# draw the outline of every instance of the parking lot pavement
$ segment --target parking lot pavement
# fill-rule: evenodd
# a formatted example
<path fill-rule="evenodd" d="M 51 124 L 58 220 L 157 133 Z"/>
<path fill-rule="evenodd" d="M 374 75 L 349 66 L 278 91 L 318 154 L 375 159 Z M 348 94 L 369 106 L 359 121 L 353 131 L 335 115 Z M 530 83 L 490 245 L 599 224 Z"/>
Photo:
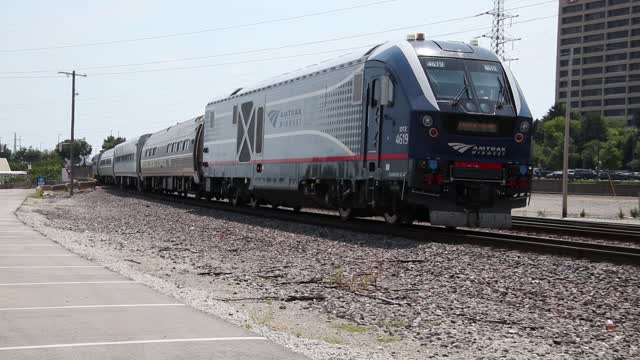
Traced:
<path fill-rule="evenodd" d="M 244 329 L 189 307 L 138 283 L 86 260 L 47 239 L 17 220 L 13 213 L 30 191 L 0 189 L 0 298 L 0 359 L 244 359 L 303 359 L 303 357 Z"/>

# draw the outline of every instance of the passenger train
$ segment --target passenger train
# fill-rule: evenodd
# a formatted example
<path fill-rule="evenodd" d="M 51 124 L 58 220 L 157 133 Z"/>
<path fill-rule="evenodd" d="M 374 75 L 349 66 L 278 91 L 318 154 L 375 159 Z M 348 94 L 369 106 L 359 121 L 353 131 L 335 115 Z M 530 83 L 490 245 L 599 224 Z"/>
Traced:
<path fill-rule="evenodd" d="M 425 40 L 422 33 L 407 40 L 384 43 L 361 53 L 345 56 L 272 79 L 248 88 L 239 89 L 206 105 L 204 115 L 150 134 L 143 135 L 102 153 L 96 160 L 96 177 L 102 182 L 134 186 L 142 190 L 195 194 L 200 197 L 228 199 L 236 206 L 269 204 L 297 209 L 308 206 L 337 209 L 343 219 L 360 216 L 382 216 L 391 224 L 410 224 L 414 219 L 449 227 L 507 227 L 511 225 L 511 209 L 525 206 L 531 191 L 531 114 L 521 90 L 511 72 L 493 52 L 480 47 L 458 42 Z"/>

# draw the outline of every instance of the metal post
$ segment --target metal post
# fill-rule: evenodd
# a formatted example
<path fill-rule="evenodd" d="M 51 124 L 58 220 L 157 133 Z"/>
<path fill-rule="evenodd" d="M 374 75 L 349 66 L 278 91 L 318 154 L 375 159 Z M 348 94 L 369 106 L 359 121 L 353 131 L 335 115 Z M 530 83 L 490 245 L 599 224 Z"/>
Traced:
<path fill-rule="evenodd" d="M 71 127 L 70 150 L 70 196 L 73 196 L 74 181 L 73 160 L 74 133 L 75 111 L 75 98 L 76 94 L 75 87 L 75 80 L 76 76 L 86 77 L 86 74 L 76 74 L 75 70 L 70 73 L 68 72 L 59 72 L 59 73 L 72 76 L 72 98 L 71 121 Z"/>
<path fill-rule="evenodd" d="M 72 73 L 72 99 L 71 122 L 71 126 L 70 149 L 70 196 L 73 196 L 74 181 L 73 160 L 74 135 L 74 131 L 75 109 L 75 74 L 76 76 L 75 69 Z"/>
<path fill-rule="evenodd" d="M 566 112 L 565 114 L 564 139 L 563 162 L 562 192 L 562 217 L 567 218 L 567 207 L 568 185 L 568 171 L 569 153 L 570 131 L 571 101 L 571 94 L 572 88 L 571 84 L 572 80 L 572 67 L 574 50 L 572 47 L 570 50 L 568 74 L 567 95 L 567 99 L 565 108 Z"/>

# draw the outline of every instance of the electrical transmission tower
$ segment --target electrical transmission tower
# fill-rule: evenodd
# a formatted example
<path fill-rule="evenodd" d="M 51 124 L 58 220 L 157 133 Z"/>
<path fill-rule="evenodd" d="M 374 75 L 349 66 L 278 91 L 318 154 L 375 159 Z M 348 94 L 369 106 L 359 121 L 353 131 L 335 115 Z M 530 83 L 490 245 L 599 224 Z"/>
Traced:
<path fill-rule="evenodd" d="M 505 0 L 493 0 L 493 10 L 483 13 L 484 14 L 493 16 L 491 33 L 482 36 L 491 39 L 491 44 L 492 50 L 496 53 L 499 58 L 508 63 L 517 60 L 516 58 L 511 58 L 505 49 L 507 44 L 511 43 L 511 50 L 513 50 L 513 44 L 521 39 L 510 36 L 505 30 L 505 26 L 511 26 L 511 21 L 519 15 L 513 15 L 505 11 L 504 4 Z"/>

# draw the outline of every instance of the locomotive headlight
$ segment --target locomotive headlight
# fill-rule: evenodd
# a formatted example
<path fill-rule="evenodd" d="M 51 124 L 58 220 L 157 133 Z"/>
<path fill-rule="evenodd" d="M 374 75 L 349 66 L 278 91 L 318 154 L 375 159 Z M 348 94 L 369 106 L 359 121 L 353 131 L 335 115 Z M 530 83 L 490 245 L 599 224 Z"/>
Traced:
<path fill-rule="evenodd" d="M 431 127 L 433 124 L 433 120 L 431 116 L 427 115 L 426 115 L 422 118 L 422 122 L 423 126 L 427 127 Z"/>
<path fill-rule="evenodd" d="M 528 121 L 522 121 L 520 125 L 520 132 L 522 132 L 524 133 L 529 131 L 530 126 Z"/>

